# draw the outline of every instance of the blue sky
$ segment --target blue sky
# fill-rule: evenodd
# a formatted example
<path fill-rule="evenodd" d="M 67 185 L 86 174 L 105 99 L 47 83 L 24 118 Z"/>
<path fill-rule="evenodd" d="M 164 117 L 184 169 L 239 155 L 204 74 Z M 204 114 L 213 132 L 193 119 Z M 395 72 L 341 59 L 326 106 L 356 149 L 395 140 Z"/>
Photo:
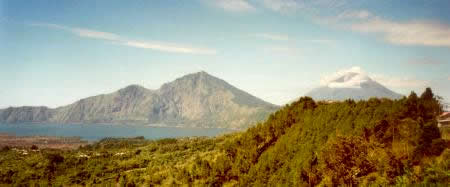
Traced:
<path fill-rule="evenodd" d="M 186 74 L 203 70 L 269 102 L 283 104 L 304 94 L 311 89 L 320 85 L 321 79 L 335 72 L 356 66 L 368 73 L 370 77 L 399 93 L 407 94 L 412 90 L 421 93 L 424 88 L 429 86 L 446 99 L 450 98 L 450 0 L 417 0 L 403 1 L 381 0 L 376 1 L 324 0 L 145 0 L 127 1 L 56 0 L 50 1 L 0 0 L 0 103 L 0 107 L 28 105 L 45 105 L 53 107 L 69 104 L 84 97 L 111 92 L 131 84 L 139 84 L 151 89 L 157 89 L 164 83 Z"/>

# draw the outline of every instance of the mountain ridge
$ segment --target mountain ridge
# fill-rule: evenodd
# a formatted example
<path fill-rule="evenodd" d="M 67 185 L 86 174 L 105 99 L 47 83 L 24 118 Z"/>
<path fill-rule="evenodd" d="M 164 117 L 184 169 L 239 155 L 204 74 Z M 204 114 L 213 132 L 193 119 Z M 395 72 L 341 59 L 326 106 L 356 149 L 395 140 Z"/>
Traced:
<path fill-rule="evenodd" d="M 245 128 L 258 121 L 264 120 L 267 115 L 277 109 L 276 105 L 266 102 L 239 89 L 220 79 L 203 71 L 186 75 L 164 84 L 158 90 L 152 90 L 136 84 L 129 85 L 114 92 L 83 98 L 71 104 L 55 108 L 48 107 L 32 109 L 17 107 L 11 107 L 4 109 L 0 109 L 0 121 L 11 123 L 32 122 L 73 123 L 114 123 L 137 124 L 163 124 L 169 126 L 204 127 L 237 128 Z"/>

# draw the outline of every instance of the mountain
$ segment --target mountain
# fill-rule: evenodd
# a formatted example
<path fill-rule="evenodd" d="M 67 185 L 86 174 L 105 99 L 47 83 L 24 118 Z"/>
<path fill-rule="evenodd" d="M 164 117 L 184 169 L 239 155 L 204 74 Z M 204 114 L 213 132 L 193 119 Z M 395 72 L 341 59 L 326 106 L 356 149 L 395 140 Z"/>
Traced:
<path fill-rule="evenodd" d="M 383 98 L 397 99 L 402 98 L 402 95 L 396 93 L 390 90 L 372 79 L 358 67 L 354 67 L 349 70 L 338 72 L 330 77 L 326 80 L 322 81 L 323 86 L 316 88 L 304 95 L 309 96 L 316 100 L 343 100 L 347 99 L 362 100 L 366 100 L 372 97 Z"/>
<path fill-rule="evenodd" d="M 51 108 L 41 106 L 39 107 L 24 106 L 22 107 L 11 107 L 4 109 L 0 110 L 0 122 L 2 121 L 11 123 L 24 122 L 44 122 L 51 118 L 54 112 L 54 110 L 50 109 Z"/>
<path fill-rule="evenodd" d="M 153 91 L 137 85 L 130 85 L 113 93 L 100 95 L 86 98 L 72 104 L 62 107 L 56 109 L 57 111 L 55 115 L 50 120 L 51 122 L 68 123 L 146 123 L 151 106 L 155 104 L 159 99 L 157 94 Z"/>
<path fill-rule="evenodd" d="M 216 124 L 222 124 L 228 127 L 238 128 L 244 125 L 248 125 L 254 122 L 264 120 L 267 115 L 278 108 L 241 90 L 240 90 L 224 81 L 210 75 L 205 72 L 199 72 L 199 73 L 187 75 L 176 80 L 170 83 L 164 84 L 158 91 L 159 95 L 162 100 L 161 105 L 153 108 L 151 113 L 158 118 L 152 118 L 157 119 L 167 122 L 171 122 L 178 123 L 182 121 L 193 125 L 208 126 Z"/>
<path fill-rule="evenodd" d="M 205 72 L 199 72 L 187 75 L 165 84 L 159 90 L 150 90 L 138 85 L 131 85 L 112 93 L 99 95 L 82 99 L 72 104 L 52 109 L 45 107 L 26 107 L 8 108 L 0 111 L 0 121 L 11 123 L 30 122 L 75 123 L 110 123 L 133 124 L 159 124 L 167 126 L 206 127 L 237 128 L 245 128 L 258 121 L 264 120 L 266 116 L 277 109 L 278 107 L 255 97 Z"/>

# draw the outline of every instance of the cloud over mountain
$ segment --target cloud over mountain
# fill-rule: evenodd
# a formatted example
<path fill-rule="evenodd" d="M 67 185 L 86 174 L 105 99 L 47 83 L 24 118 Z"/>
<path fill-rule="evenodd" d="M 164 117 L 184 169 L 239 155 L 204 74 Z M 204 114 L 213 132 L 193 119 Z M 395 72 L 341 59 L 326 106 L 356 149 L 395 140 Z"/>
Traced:
<path fill-rule="evenodd" d="M 352 68 L 339 71 L 330 75 L 323 77 L 321 81 L 321 86 L 312 90 L 304 95 L 309 96 L 315 99 L 320 100 L 342 100 L 349 99 L 364 100 L 373 97 L 397 99 L 403 96 L 399 94 L 395 93 L 369 77 L 360 67 L 352 67 Z"/>
<path fill-rule="evenodd" d="M 332 88 L 361 88 L 361 84 L 371 80 L 366 73 L 362 71 L 363 70 L 359 67 L 354 67 L 345 70 L 341 70 L 328 76 L 324 76 L 321 80 L 321 85 L 326 86 Z"/>

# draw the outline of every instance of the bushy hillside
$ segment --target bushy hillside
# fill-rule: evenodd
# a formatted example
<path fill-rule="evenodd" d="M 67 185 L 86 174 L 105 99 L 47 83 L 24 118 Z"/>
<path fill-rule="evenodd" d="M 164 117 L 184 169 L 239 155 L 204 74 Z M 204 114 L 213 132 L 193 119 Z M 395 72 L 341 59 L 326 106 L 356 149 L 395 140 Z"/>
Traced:
<path fill-rule="evenodd" d="M 13 183 L 25 184 L 31 181 L 41 183 L 64 184 L 137 184 L 156 185 L 185 184 L 215 186 L 227 185 L 248 186 L 282 185 L 291 186 L 342 184 L 366 186 L 370 184 L 384 185 L 391 184 L 409 184 L 433 183 L 446 185 L 450 184 L 450 153 L 448 140 L 442 139 L 435 118 L 442 108 L 430 88 L 419 97 L 413 92 L 409 97 L 394 101 L 386 99 L 374 99 L 356 102 L 352 100 L 332 103 L 318 102 L 306 97 L 284 107 L 270 116 L 266 122 L 258 124 L 244 132 L 236 133 L 215 138 L 171 139 L 152 141 L 141 139 L 106 139 L 91 146 L 68 152 L 45 150 L 25 155 L 9 150 L 2 151 L 0 165 L 0 182 L 9 184 Z"/>
<path fill-rule="evenodd" d="M 305 97 L 283 108 L 269 117 L 267 121 L 252 128 L 225 143 L 223 154 L 210 164 L 211 169 L 209 175 L 202 176 L 207 181 L 213 184 L 235 183 L 246 186 L 251 185 L 259 186 L 266 184 L 272 185 L 279 184 L 285 184 L 290 186 L 328 184 L 387 184 L 433 182 L 448 183 L 450 175 L 448 168 L 450 163 L 448 159 L 450 153 L 448 149 L 441 155 L 448 145 L 441 137 L 435 118 L 441 109 L 431 90 L 427 89 L 419 98 L 413 93 L 407 98 L 394 101 L 386 99 L 374 99 L 356 102 L 350 100 L 328 104 L 324 103 L 317 103 L 310 98 Z"/>

